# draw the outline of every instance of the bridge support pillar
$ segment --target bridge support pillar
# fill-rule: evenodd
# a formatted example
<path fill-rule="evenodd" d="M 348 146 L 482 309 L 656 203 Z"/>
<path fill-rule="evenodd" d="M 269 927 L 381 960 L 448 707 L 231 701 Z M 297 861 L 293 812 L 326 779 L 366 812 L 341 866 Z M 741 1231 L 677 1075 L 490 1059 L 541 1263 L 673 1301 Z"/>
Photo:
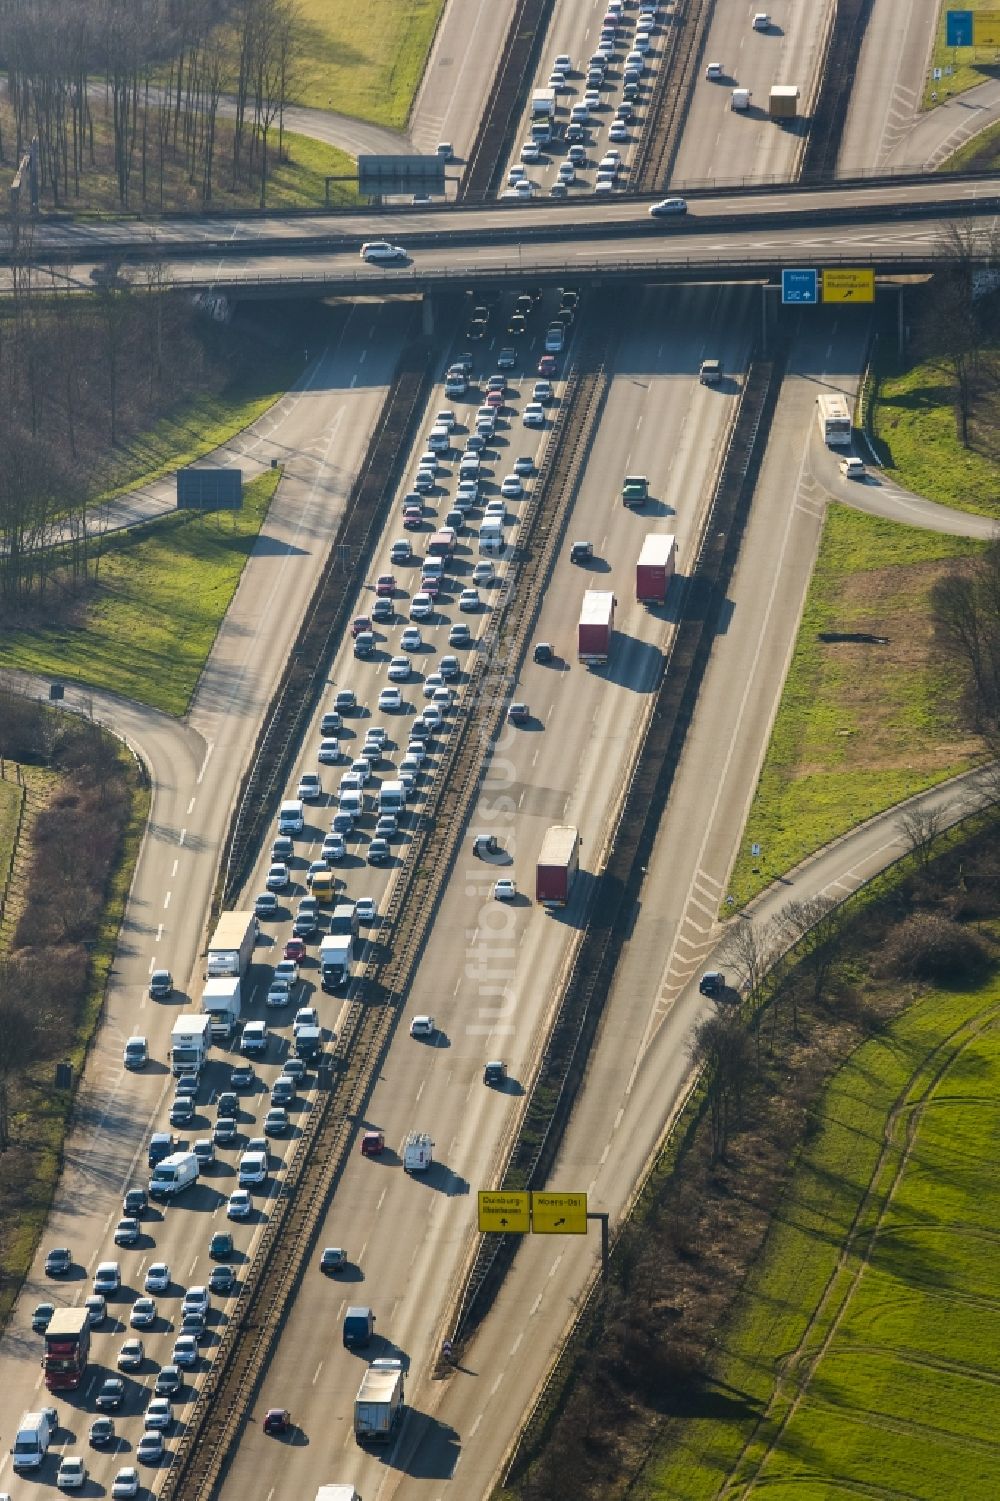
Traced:
<path fill-rule="evenodd" d="M 426 336 L 431 336 L 434 332 L 434 312 L 432 294 L 425 293 L 422 300 L 422 333 Z"/>

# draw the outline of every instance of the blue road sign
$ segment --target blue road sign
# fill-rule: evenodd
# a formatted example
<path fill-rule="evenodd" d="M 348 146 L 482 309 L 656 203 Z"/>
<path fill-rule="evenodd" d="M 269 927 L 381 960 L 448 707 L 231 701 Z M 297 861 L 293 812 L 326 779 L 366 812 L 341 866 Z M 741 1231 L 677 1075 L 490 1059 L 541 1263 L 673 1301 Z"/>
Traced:
<path fill-rule="evenodd" d="M 956 10 L 949 9 L 946 13 L 946 44 L 950 47 L 973 47 L 974 12 L 968 9 Z"/>
<path fill-rule="evenodd" d="M 818 270 L 814 269 L 782 269 L 782 304 L 816 304 L 819 300 Z"/>

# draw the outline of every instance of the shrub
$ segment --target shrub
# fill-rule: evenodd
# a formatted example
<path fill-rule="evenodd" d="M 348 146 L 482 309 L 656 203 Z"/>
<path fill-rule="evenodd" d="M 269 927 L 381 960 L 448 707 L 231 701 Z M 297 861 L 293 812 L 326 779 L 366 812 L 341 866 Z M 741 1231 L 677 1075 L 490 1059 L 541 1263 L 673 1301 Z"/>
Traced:
<path fill-rule="evenodd" d="M 921 912 L 909 916 L 888 935 L 885 950 L 885 965 L 888 973 L 938 984 L 961 984 L 973 982 L 981 978 L 992 963 L 992 956 L 985 943 L 977 934 L 948 917 L 933 912 Z"/>

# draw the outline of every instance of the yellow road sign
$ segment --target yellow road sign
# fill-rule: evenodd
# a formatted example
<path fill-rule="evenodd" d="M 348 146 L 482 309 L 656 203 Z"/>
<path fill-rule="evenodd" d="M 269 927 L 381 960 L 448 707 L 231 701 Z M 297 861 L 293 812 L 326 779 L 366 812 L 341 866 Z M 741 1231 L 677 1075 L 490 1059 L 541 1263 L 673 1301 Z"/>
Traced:
<path fill-rule="evenodd" d="M 973 18 L 973 45 L 978 46 L 1000 46 L 1000 13 L 994 12 L 976 13 Z"/>
<path fill-rule="evenodd" d="M 494 1191 L 478 1191 L 478 1228 L 481 1233 L 528 1233 L 530 1229 L 529 1195 L 527 1191 L 504 1192 Z"/>
<path fill-rule="evenodd" d="M 870 303 L 874 302 L 874 270 L 870 268 L 829 268 L 822 271 L 822 302 L 841 302 Z"/>
<path fill-rule="evenodd" d="M 583 1193 L 563 1193 L 535 1192 L 531 1194 L 532 1224 L 533 1234 L 587 1234 L 587 1195 Z"/>

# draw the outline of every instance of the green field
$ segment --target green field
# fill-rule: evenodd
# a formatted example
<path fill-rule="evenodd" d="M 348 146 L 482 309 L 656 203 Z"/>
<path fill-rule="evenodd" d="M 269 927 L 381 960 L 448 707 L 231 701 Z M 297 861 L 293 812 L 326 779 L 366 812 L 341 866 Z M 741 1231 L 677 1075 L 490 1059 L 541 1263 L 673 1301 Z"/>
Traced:
<path fill-rule="evenodd" d="M 881 374 L 872 414 L 872 429 L 888 474 L 902 486 L 929 499 L 963 510 L 1000 518 L 1000 451 L 993 451 L 997 412 L 991 391 L 986 392 L 972 422 L 973 448 L 966 449 L 959 442 L 954 405 L 943 374 L 928 365 L 915 365 L 899 373 L 889 372 Z"/>
<path fill-rule="evenodd" d="M 947 669 L 933 658 L 928 602 L 931 586 L 952 561 L 973 553 L 979 544 L 902 526 L 834 505 L 828 512 L 817 568 L 813 576 L 786 684 L 729 889 L 740 905 L 809 854 L 868 817 L 973 763 L 978 747 L 962 739 L 955 730 L 953 681 Z M 820 631 L 888 636 L 886 646 L 818 640 Z M 762 857 L 751 858 L 751 844 L 762 844 Z"/>
<path fill-rule="evenodd" d="M 852 1057 L 833 1078 L 761 1258 L 721 1340 L 713 1388 L 728 1415 L 698 1418 L 671 1433 L 670 1450 L 653 1462 L 636 1494 L 646 1501 L 700 1501 L 764 1494 L 779 1501 L 829 1501 L 856 1496 L 916 1501 L 994 1501 L 1000 1493 L 1000 1301 L 996 1289 L 1000 1212 L 1000 1178 L 995 1147 L 1000 1125 L 1000 984 L 996 979 L 978 990 L 928 993 Z"/>
<path fill-rule="evenodd" d="M 295 102 L 358 117 L 399 130 L 405 128 L 444 0 L 370 0 L 361 6 L 354 0 L 301 0 L 299 8 L 304 42 L 303 59 L 296 72 Z"/>
<path fill-rule="evenodd" d="M 178 716 L 184 714 L 255 541 L 281 473 L 269 471 L 245 487 L 243 510 L 202 515 L 176 512 L 148 525 L 113 534 L 107 541 L 98 582 L 76 623 L 6 631 L 1 639 L 6 666 L 56 675 L 123 694 Z"/>
<path fill-rule="evenodd" d="M 986 81 L 993 76 L 997 57 L 995 48 L 978 48 L 951 49 L 946 44 L 946 10 L 959 8 L 995 13 L 999 7 L 996 0 L 962 0 L 961 6 L 952 5 L 950 0 L 948 4 L 940 4 L 935 43 L 930 62 L 930 68 L 952 69 L 953 73 L 936 80 L 928 74 L 923 93 L 923 108 L 931 108 L 953 96 Z"/>

